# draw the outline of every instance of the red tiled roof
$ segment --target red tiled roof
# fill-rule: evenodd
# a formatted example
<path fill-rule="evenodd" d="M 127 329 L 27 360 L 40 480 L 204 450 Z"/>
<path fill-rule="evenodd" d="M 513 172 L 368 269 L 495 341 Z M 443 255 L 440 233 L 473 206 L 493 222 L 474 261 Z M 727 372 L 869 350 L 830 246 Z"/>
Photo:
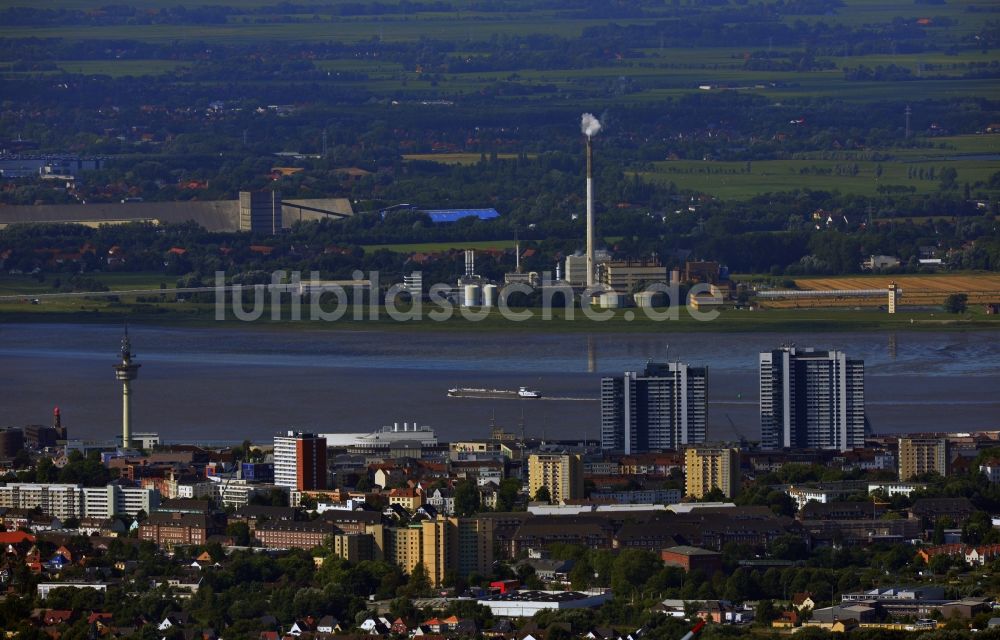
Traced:
<path fill-rule="evenodd" d="M 0 544 L 7 545 L 14 544 L 18 544 L 27 540 L 33 544 L 36 540 L 35 536 L 22 531 L 15 531 L 13 532 L 0 532 Z"/>
<path fill-rule="evenodd" d="M 70 620 L 73 616 L 73 610 L 46 610 L 43 616 L 43 620 L 46 625 L 52 625 L 61 624 Z"/>

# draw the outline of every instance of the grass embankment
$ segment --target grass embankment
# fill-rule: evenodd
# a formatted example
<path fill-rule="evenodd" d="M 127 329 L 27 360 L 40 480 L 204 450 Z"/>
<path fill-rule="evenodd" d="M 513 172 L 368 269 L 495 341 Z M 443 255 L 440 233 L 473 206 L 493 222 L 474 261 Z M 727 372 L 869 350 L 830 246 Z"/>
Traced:
<path fill-rule="evenodd" d="M 309 320 L 308 306 L 302 313 L 303 320 L 291 321 L 289 309 L 283 309 L 280 320 L 271 320 L 269 312 L 254 322 L 238 321 L 228 308 L 224 320 L 215 320 L 215 304 L 199 303 L 157 303 L 134 306 L 126 304 L 76 300 L 66 304 L 0 304 L 0 323 L 27 322 L 118 323 L 126 318 L 131 322 L 166 325 L 270 328 L 296 330 L 361 330 L 515 332 L 594 333 L 777 332 L 903 331 L 916 330 L 1000 330 L 1000 317 L 987 315 L 978 309 L 959 315 L 949 315 L 942 312 L 904 312 L 892 315 L 872 310 L 796 309 L 759 311 L 722 310 L 714 320 L 699 321 L 690 316 L 686 309 L 681 309 L 677 319 L 659 321 L 648 318 L 638 309 L 594 312 L 611 314 L 607 321 L 590 320 L 577 308 L 573 319 L 567 319 L 563 313 L 554 312 L 551 320 L 544 320 L 539 309 L 515 310 L 530 313 L 532 317 L 525 321 L 507 320 L 496 309 L 480 321 L 467 320 L 457 308 L 447 321 L 435 321 L 427 314 L 433 307 L 425 306 L 422 320 L 396 321 L 380 306 L 376 320 L 367 306 L 360 310 L 360 320 L 353 320 L 356 308 L 347 306 L 342 319 L 335 321 Z"/>
<path fill-rule="evenodd" d="M 23 276 L 0 276 L 0 296 L 20 295 L 21 300 L 0 302 L 0 322 L 120 322 L 127 317 L 130 321 L 195 326 L 244 326 L 306 329 L 585 332 L 637 332 L 660 333 L 700 331 L 736 332 L 1000 329 L 1000 315 L 987 315 L 983 306 L 970 302 L 970 311 L 956 316 L 934 309 L 907 310 L 891 315 L 871 307 L 885 305 L 885 300 L 868 299 L 839 301 L 824 299 L 809 302 L 811 308 L 776 308 L 760 311 L 721 309 L 713 320 L 699 320 L 682 307 L 675 318 L 657 319 L 648 317 L 643 309 L 594 310 L 603 320 L 589 319 L 578 306 L 568 318 L 565 310 L 554 309 L 550 319 L 545 319 L 540 308 L 514 309 L 531 315 L 527 321 L 509 320 L 495 308 L 481 320 L 468 320 L 457 307 L 447 321 L 437 321 L 429 315 L 440 307 L 424 302 L 421 320 L 396 321 L 383 306 L 374 315 L 369 307 L 346 306 L 341 319 L 335 321 L 311 320 L 309 304 L 302 304 L 300 321 L 293 321 L 288 306 L 282 308 L 279 320 L 270 320 L 270 306 L 263 318 L 249 323 L 237 319 L 227 303 L 224 320 L 216 320 L 216 305 L 209 301 L 177 302 L 171 291 L 175 285 L 173 279 L 157 273 L 94 274 L 94 278 L 114 291 L 153 289 L 149 293 L 121 295 L 118 300 L 86 297 L 42 299 L 39 305 L 30 303 L 37 295 L 53 292 L 51 275 L 47 283 Z M 988 292 L 1000 301 L 1000 274 L 947 274 L 939 275 L 860 276 L 796 279 L 796 286 L 802 290 L 882 288 L 895 279 L 904 292 L 902 300 L 928 307 L 950 294 L 960 292 Z M 324 306 L 324 311 L 332 312 L 333 306 Z M 775 307 L 790 306 L 774 302 Z M 161 282 L 166 288 L 159 294 Z"/>

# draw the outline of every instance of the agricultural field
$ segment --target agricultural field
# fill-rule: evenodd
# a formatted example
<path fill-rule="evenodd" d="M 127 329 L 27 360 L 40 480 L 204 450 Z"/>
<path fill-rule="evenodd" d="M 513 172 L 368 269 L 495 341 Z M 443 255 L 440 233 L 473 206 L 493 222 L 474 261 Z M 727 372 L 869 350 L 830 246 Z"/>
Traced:
<path fill-rule="evenodd" d="M 933 169 L 937 177 L 943 168 L 950 167 L 957 171 L 956 185 L 984 183 L 1000 170 L 1000 135 L 983 134 L 975 145 L 985 157 L 965 158 L 957 151 L 934 149 L 907 150 L 899 160 L 872 161 L 868 160 L 834 160 L 806 159 L 741 162 L 724 162 L 709 160 L 676 160 L 656 162 L 653 170 L 639 173 L 644 177 L 657 182 L 672 182 L 680 188 L 697 190 L 724 199 L 744 199 L 765 193 L 802 189 L 836 191 L 846 194 L 876 196 L 880 187 L 913 189 L 913 193 L 934 193 L 940 189 L 939 179 L 919 176 L 926 175 Z"/>
<path fill-rule="evenodd" d="M 90 273 L 85 276 L 106 286 L 111 291 L 141 289 L 157 289 L 161 287 L 168 290 L 176 288 L 176 278 L 161 273 Z M 67 282 L 72 274 L 50 274 L 42 281 L 30 276 L 5 274 L 0 276 L 0 296 L 42 294 L 59 292 L 55 285 L 57 280 L 61 282 Z"/>
<path fill-rule="evenodd" d="M 910 275 L 885 275 L 803 278 L 795 279 L 796 288 L 803 290 L 867 289 L 884 288 L 893 280 L 903 291 L 935 293 L 945 295 L 955 293 L 976 293 L 980 292 L 993 293 L 1000 297 L 1000 274 L 972 274 Z"/>
<path fill-rule="evenodd" d="M 896 282 L 901 291 L 899 301 L 900 307 L 941 305 L 950 294 L 967 294 L 969 304 L 1000 303 L 1000 275 L 982 274 L 903 275 L 881 275 L 805 278 L 795 279 L 796 289 L 807 291 L 853 290 L 887 288 L 890 282 Z M 837 298 L 798 298 L 765 301 L 764 306 L 775 309 L 883 307 L 887 304 L 887 298 L 865 298 L 845 296 Z"/>
<path fill-rule="evenodd" d="M 175 72 L 181 68 L 190 65 L 187 62 L 170 60 L 77 60 L 73 61 L 60 61 L 55 64 L 66 73 L 89 75 L 99 74 L 113 77 L 130 76 L 152 76 Z"/>

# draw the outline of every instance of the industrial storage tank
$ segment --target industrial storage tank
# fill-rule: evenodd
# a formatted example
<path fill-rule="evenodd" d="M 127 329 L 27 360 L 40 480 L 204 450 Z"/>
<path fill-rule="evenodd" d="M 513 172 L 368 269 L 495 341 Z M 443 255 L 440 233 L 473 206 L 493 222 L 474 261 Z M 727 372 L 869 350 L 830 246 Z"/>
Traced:
<path fill-rule="evenodd" d="M 613 292 L 606 292 L 599 295 L 599 307 L 606 309 L 615 309 L 625 306 L 624 301 L 624 296 L 621 294 Z"/>
<path fill-rule="evenodd" d="M 480 306 L 479 295 L 479 286 L 474 284 L 469 284 L 464 286 L 463 306 L 468 307 Z"/>
<path fill-rule="evenodd" d="M 642 291 L 634 294 L 634 300 L 637 307 L 642 308 L 650 308 L 658 306 L 662 306 L 665 297 L 663 293 L 659 291 Z"/>
<path fill-rule="evenodd" d="M 498 287 L 494 284 L 487 284 L 483 286 L 483 307 L 492 307 L 496 306 L 497 302 Z"/>

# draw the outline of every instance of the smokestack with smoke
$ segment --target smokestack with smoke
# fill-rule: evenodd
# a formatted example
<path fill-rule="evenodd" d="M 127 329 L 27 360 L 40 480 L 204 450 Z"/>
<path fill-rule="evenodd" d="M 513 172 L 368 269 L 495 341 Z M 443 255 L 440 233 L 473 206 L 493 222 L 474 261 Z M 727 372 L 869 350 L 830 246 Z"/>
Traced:
<path fill-rule="evenodd" d="M 592 170 L 592 139 L 601 129 L 601 124 L 598 119 L 589 113 L 583 113 L 581 120 L 581 130 L 587 138 L 586 149 L 586 246 L 587 287 L 593 287 L 595 282 L 594 243 L 593 187 Z"/>
<path fill-rule="evenodd" d="M 598 119 L 593 114 L 587 113 L 583 113 L 581 120 L 581 130 L 589 139 L 595 135 L 600 131 L 602 126 Z"/>

